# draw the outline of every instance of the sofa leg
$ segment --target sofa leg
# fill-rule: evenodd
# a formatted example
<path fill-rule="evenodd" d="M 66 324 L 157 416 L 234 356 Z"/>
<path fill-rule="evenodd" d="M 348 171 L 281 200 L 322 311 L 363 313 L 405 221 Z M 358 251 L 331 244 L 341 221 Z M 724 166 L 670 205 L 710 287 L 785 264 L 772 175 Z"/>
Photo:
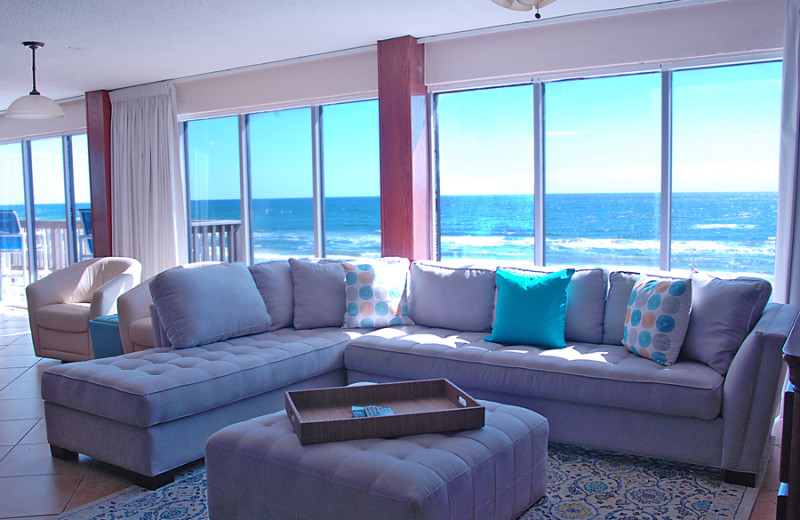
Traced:
<path fill-rule="evenodd" d="M 77 452 L 72 451 L 59 447 L 55 445 L 51 444 L 50 446 L 51 456 L 57 458 L 64 460 L 77 460 L 78 456 Z"/>
<path fill-rule="evenodd" d="M 755 487 L 757 475 L 755 473 L 734 471 L 730 470 L 724 470 L 724 482 L 731 484 L 749 487 Z"/>
<path fill-rule="evenodd" d="M 174 481 L 175 471 L 168 471 L 154 476 L 149 476 L 138 474 L 133 474 L 133 480 L 135 484 L 149 490 L 154 490 L 159 488 Z"/>

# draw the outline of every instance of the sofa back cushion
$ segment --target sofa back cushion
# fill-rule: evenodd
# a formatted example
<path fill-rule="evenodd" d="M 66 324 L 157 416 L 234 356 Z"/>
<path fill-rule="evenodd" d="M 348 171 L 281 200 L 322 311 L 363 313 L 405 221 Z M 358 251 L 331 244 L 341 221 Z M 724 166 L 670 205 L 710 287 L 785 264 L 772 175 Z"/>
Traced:
<path fill-rule="evenodd" d="M 410 269 L 409 316 L 418 325 L 462 331 L 488 331 L 492 328 L 495 292 L 495 270 L 465 267 L 454 268 L 432 263 L 413 262 Z"/>
<path fill-rule="evenodd" d="M 272 320 L 272 324 L 269 328 L 270 331 L 293 326 L 293 310 L 294 304 L 292 271 L 288 260 L 277 260 L 248 266 Z"/>
<path fill-rule="evenodd" d="M 150 283 L 150 289 L 159 324 L 173 348 L 187 348 L 235 337 L 267 331 L 272 321 L 251 274 L 243 263 L 209 265 L 192 269 L 171 269 L 156 275 Z"/>
<path fill-rule="evenodd" d="M 588 268 L 584 269 L 575 269 L 567 290 L 567 298 L 565 336 L 566 341 L 590 343 L 598 344 L 603 343 L 604 333 L 604 317 L 606 310 L 606 297 L 608 286 L 608 272 L 601 268 Z M 553 271 L 545 271 L 514 268 L 502 268 L 509 271 L 524 274 L 545 274 Z M 620 343 L 622 333 L 620 331 Z"/>
<path fill-rule="evenodd" d="M 326 327 L 343 327 L 345 311 L 345 278 L 344 269 L 341 262 L 313 262 L 296 260 L 292 258 L 289 262 L 292 274 L 294 299 L 293 314 L 293 321 L 295 329 L 306 329 Z"/>
<path fill-rule="evenodd" d="M 639 273 L 616 271 L 610 273 L 608 278 L 609 286 L 605 310 L 602 343 L 612 345 L 622 345 L 627 309 L 633 288 L 639 277 Z"/>
<path fill-rule="evenodd" d="M 701 362 L 709 366 L 721 374 L 725 375 L 738 349 L 761 315 L 771 294 L 771 285 L 764 280 L 739 278 L 734 280 L 721 279 L 705 274 L 694 272 L 692 276 L 693 294 L 692 310 L 688 329 L 680 357 Z"/>

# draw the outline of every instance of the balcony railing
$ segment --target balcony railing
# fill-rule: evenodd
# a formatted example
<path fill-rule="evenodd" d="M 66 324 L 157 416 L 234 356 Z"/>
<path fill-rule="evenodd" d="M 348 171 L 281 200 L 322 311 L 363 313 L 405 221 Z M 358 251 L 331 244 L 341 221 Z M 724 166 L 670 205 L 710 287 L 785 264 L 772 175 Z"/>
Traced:
<path fill-rule="evenodd" d="M 241 220 L 200 220 L 191 222 L 191 261 L 220 261 L 229 262 L 245 260 L 243 252 L 241 232 Z"/>
<path fill-rule="evenodd" d="M 70 264 L 68 249 L 68 241 L 66 221 L 60 220 L 36 220 L 36 248 L 37 264 L 40 271 L 50 272 L 64 268 Z M 3 270 L 7 275 L 9 270 L 22 270 L 23 266 L 27 266 L 27 242 L 26 221 L 20 221 L 22 237 L 23 251 L 3 251 Z M 86 248 L 86 241 L 81 239 L 84 235 L 80 221 L 76 221 L 75 228 L 77 230 L 79 247 Z M 79 259 L 84 259 L 91 256 L 91 252 L 78 250 Z"/>

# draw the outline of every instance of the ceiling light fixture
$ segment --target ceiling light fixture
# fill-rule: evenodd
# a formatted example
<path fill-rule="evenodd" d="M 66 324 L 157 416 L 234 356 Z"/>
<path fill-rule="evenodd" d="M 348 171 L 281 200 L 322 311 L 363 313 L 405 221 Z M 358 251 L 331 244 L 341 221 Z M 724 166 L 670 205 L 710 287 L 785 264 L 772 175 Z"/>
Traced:
<path fill-rule="evenodd" d="M 520 11 L 529 11 L 535 8 L 536 9 L 535 18 L 537 19 L 541 18 L 539 11 L 539 9 L 556 1 L 557 0 L 491 0 L 496 4 L 511 10 Z"/>
<path fill-rule="evenodd" d="M 42 95 L 36 90 L 36 62 L 35 55 L 36 49 L 44 46 L 44 43 L 38 42 L 27 41 L 22 44 L 32 50 L 32 65 L 33 87 L 29 95 L 21 97 L 12 103 L 8 108 L 4 117 L 12 118 L 27 119 L 48 119 L 64 117 L 64 112 L 60 105 L 50 98 Z"/>

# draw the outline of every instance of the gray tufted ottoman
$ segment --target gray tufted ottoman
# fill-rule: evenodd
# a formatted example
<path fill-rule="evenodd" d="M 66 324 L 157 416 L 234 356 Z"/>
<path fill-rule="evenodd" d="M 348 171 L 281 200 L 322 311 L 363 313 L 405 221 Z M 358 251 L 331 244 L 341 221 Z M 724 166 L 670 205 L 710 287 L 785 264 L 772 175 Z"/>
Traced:
<path fill-rule="evenodd" d="M 205 451 L 208 485 L 209 512 L 211 520 L 248 519 L 358 520 L 421 519 L 514 519 L 543 495 L 546 489 L 548 421 L 529 409 L 483 401 L 486 411 L 485 428 L 444 434 L 429 434 L 388 439 L 366 439 L 301 446 L 284 411 L 227 426 L 209 438 Z"/>

